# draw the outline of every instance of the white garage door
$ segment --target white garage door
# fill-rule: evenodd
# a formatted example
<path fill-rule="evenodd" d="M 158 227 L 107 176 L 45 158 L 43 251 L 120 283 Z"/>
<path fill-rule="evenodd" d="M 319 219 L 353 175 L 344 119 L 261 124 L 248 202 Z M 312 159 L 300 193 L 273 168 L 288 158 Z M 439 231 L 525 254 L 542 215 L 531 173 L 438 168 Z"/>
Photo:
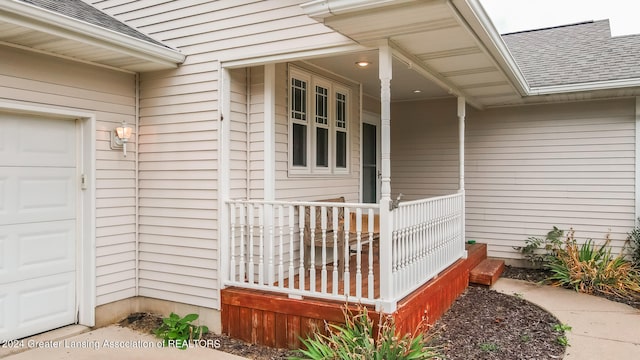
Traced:
<path fill-rule="evenodd" d="M 0 339 L 16 339 L 48 330 L 75 322 L 77 214 L 76 205 L 77 190 L 75 121 L 43 118 L 35 116 L 0 113 Z"/>

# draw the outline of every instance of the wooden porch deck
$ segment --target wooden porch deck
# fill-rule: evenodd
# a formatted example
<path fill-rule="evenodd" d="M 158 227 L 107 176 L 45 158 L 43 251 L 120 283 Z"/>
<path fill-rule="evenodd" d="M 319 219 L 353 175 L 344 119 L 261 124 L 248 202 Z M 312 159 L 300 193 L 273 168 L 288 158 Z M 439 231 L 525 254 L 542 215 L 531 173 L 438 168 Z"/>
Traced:
<path fill-rule="evenodd" d="M 342 323 L 344 318 L 342 312 L 345 303 L 341 302 L 310 298 L 292 299 L 285 294 L 232 287 L 221 290 L 223 333 L 247 342 L 279 348 L 300 348 L 299 337 L 305 337 L 316 328 L 323 329 L 325 322 L 334 323 Z M 467 245 L 468 258 L 461 259 L 446 269 L 433 279 L 400 301 L 397 310 L 393 315 L 396 321 L 398 333 L 414 332 L 422 321 L 432 324 L 450 307 L 453 302 L 468 286 L 470 270 L 487 257 L 485 244 Z M 366 294 L 367 284 L 368 260 L 363 253 L 363 294 Z M 350 263 L 350 282 L 352 294 L 355 294 L 355 263 Z M 321 280 L 319 270 L 316 274 L 316 289 L 320 289 Z M 379 279 L 378 271 L 377 255 L 374 262 L 375 279 Z M 375 321 L 380 315 L 370 306 L 370 313 Z M 327 276 L 329 290 L 331 287 L 331 276 Z M 306 287 L 310 283 L 308 277 L 305 282 Z M 379 286 L 375 284 L 377 298 Z"/>

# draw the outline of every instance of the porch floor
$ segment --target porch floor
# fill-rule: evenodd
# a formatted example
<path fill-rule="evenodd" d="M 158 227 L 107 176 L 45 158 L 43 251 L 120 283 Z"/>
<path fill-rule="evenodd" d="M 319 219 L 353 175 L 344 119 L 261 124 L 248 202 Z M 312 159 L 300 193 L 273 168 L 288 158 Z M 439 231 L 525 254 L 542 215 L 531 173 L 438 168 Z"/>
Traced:
<path fill-rule="evenodd" d="M 343 312 L 344 302 L 332 301 L 312 298 L 292 299 L 285 294 L 231 287 L 221 291 L 223 333 L 247 342 L 279 348 L 300 348 L 299 337 L 305 338 L 316 329 L 324 330 L 324 323 L 343 323 Z M 485 244 L 475 244 L 467 246 L 468 255 L 466 259 L 460 259 L 431 280 L 399 302 L 397 311 L 393 315 L 396 321 L 398 333 L 414 332 L 421 323 L 433 324 L 451 305 L 469 284 L 469 271 L 487 257 Z M 381 315 L 369 307 L 372 318 L 376 321 Z M 363 256 L 363 263 L 368 272 L 368 262 Z M 367 274 L 363 273 L 363 285 Z M 316 286 L 320 285 L 316 274 Z M 377 258 L 373 267 L 377 269 Z M 356 283 L 352 277 L 350 284 Z M 375 280 L 380 278 L 376 272 Z"/>

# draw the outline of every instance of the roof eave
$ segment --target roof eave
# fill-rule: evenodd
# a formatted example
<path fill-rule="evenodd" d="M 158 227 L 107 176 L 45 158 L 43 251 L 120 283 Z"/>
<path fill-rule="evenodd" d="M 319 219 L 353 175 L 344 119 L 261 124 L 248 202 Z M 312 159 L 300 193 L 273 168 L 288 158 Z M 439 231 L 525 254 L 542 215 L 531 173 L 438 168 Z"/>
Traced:
<path fill-rule="evenodd" d="M 145 61 L 152 63 L 154 68 L 164 68 L 168 69 L 175 68 L 185 60 L 186 56 L 174 49 L 155 44 L 91 24 L 39 7 L 13 0 L 0 2 L 0 18 L 19 25 L 42 31 L 89 45 L 107 49 L 138 58 Z"/>
<path fill-rule="evenodd" d="M 492 21 L 478 0 L 451 0 L 453 4 L 480 38 L 488 49 L 493 55 L 494 59 L 501 65 L 502 70 L 522 96 L 530 95 L 530 88 L 521 70 L 514 59 Z"/>

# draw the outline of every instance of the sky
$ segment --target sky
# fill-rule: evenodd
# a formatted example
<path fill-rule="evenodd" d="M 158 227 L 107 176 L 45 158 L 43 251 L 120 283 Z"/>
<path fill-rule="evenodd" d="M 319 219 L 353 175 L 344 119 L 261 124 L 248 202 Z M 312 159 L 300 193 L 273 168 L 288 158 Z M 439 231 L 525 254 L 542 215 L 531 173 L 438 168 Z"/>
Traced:
<path fill-rule="evenodd" d="M 506 33 L 562 25 L 591 20 L 610 19 L 612 35 L 616 36 L 640 33 L 640 0 L 479 0 L 492 19 L 494 24 L 500 33 Z"/>

